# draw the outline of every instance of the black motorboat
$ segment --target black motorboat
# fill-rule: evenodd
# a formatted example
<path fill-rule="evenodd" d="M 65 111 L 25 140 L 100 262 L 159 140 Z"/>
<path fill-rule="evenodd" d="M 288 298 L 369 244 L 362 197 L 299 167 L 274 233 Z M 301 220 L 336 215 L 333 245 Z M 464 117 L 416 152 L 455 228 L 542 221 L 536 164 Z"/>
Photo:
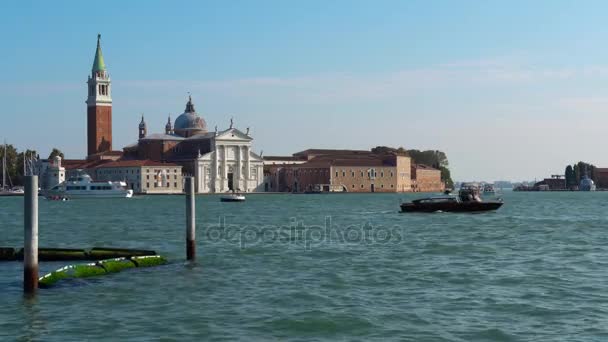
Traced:
<path fill-rule="evenodd" d="M 479 187 L 473 184 L 464 184 L 461 188 L 457 197 L 435 197 L 419 199 L 413 201 L 409 203 L 404 203 L 400 204 L 402 212 L 478 212 L 497 210 L 503 205 L 503 201 L 482 201 L 479 195 Z"/>

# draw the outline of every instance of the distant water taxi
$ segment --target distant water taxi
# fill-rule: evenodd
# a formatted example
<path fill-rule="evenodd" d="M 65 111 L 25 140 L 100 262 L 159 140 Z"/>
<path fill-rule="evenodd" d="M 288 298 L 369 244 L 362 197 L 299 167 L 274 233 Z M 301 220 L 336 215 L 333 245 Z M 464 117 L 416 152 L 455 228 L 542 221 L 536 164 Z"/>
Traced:
<path fill-rule="evenodd" d="M 228 194 L 224 195 L 220 198 L 221 202 L 243 202 L 246 200 L 245 196 L 239 193 L 230 193 L 232 194 Z"/>
<path fill-rule="evenodd" d="M 133 196 L 133 190 L 127 189 L 125 182 L 117 181 L 96 182 L 87 174 L 82 172 L 77 175 L 54 187 L 45 193 L 45 197 L 48 199 L 63 199 L 86 198 L 129 198 Z"/>
<path fill-rule="evenodd" d="M 482 201 L 479 195 L 480 191 L 479 186 L 472 184 L 463 184 L 459 191 L 458 197 L 437 197 L 418 199 L 408 203 L 402 203 L 400 206 L 402 212 L 479 212 L 496 210 L 503 205 L 503 201 Z"/>
<path fill-rule="evenodd" d="M 485 184 L 483 187 L 483 193 L 486 194 L 493 194 L 495 193 L 495 189 L 493 185 L 491 184 Z"/>

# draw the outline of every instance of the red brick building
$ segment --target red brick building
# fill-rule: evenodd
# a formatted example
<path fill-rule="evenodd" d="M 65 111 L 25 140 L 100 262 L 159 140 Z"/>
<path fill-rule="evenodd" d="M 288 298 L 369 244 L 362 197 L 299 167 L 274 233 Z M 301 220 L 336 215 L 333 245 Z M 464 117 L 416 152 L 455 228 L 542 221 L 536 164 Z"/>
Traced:
<path fill-rule="evenodd" d="M 269 157 L 265 160 L 266 190 L 280 192 L 411 192 L 410 157 L 394 153 L 378 154 L 367 151 L 339 150 L 314 150 L 299 151 L 293 155 L 294 160 L 287 157 Z M 276 160 L 282 160 L 293 161 L 290 163 L 276 164 Z"/>
<path fill-rule="evenodd" d="M 602 189 L 608 189 L 608 168 L 595 168 L 595 175 L 594 173 L 597 188 Z"/>
<path fill-rule="evenodd" d="M 412 191 L 417 192 L 441 192 L 445 190 L 445 183 L 441 179 L 441 171 L 426 165 L 420 164 L 414 164 L 411 166 L 412 186 Z"/>

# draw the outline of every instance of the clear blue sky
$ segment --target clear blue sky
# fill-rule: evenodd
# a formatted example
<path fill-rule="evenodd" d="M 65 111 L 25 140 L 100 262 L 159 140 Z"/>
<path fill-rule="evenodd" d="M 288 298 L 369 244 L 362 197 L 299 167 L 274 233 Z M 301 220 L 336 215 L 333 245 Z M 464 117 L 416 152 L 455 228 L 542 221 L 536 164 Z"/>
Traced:
<path fill-rule="evenodd" d="M 101 33 L 104 57 L 113 82 L 114 150 L 136 141 L 140 115 L 144 112 L 150 132 L 162 132 L 168 113 L 174 118 L 183 111 L 188 91 L 211 129 L 216 125 L 225 129 L 232 115 L 238 128 L 251 127 L 256 151 L 270 154 L 290 154 L 306 148 L 369 148 L 380 144 L 447 151 L 456 180 L 531 179 L 561 172 L 567 163 L 583 160 L 608 168 L 608 155 L 603 151 L 608 123 L 608 26 L 606 20 L 608 2 L 598 1 L 251 1 L 28 1 L 0 2 L 0 137 L 22 149 L 34 148 L 46 156 L 52 147 L 59 147 L 70 158 L 84 158 L 86 147 L 86 79 L 92 65 L 97 33 Z"/>

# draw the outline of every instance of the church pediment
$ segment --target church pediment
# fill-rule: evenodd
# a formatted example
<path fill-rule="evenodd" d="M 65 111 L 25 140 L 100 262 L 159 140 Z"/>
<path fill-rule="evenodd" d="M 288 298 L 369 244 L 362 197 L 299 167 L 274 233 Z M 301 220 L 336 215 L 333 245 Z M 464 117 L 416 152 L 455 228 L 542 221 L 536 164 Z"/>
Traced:
<path fill-rule="evenodd" d="M 235 128 L 232 128 L 225 131 L 217 133 L 219 134 L 215 137 L 216 140 L 231 141 L 252 141 L 253 139 L 249 136 L 243 132 Z"/>
<path fill-rule="evenodd" d="M 262 162 L 263 160 L 263 158 L 257 154 L 253 152 L 250 151 L 249 156 L 250 154 L 250 160 L 253 161 L 258 161 Z"/>
<path fill-rule="evenodd" d="M 213 152 L 206 153 L 202 155 L 199 155 L 197 159 L 201 161 L 209 161 L 213 160 L 215 155 L 215 151 L 211 151 Z"/>

